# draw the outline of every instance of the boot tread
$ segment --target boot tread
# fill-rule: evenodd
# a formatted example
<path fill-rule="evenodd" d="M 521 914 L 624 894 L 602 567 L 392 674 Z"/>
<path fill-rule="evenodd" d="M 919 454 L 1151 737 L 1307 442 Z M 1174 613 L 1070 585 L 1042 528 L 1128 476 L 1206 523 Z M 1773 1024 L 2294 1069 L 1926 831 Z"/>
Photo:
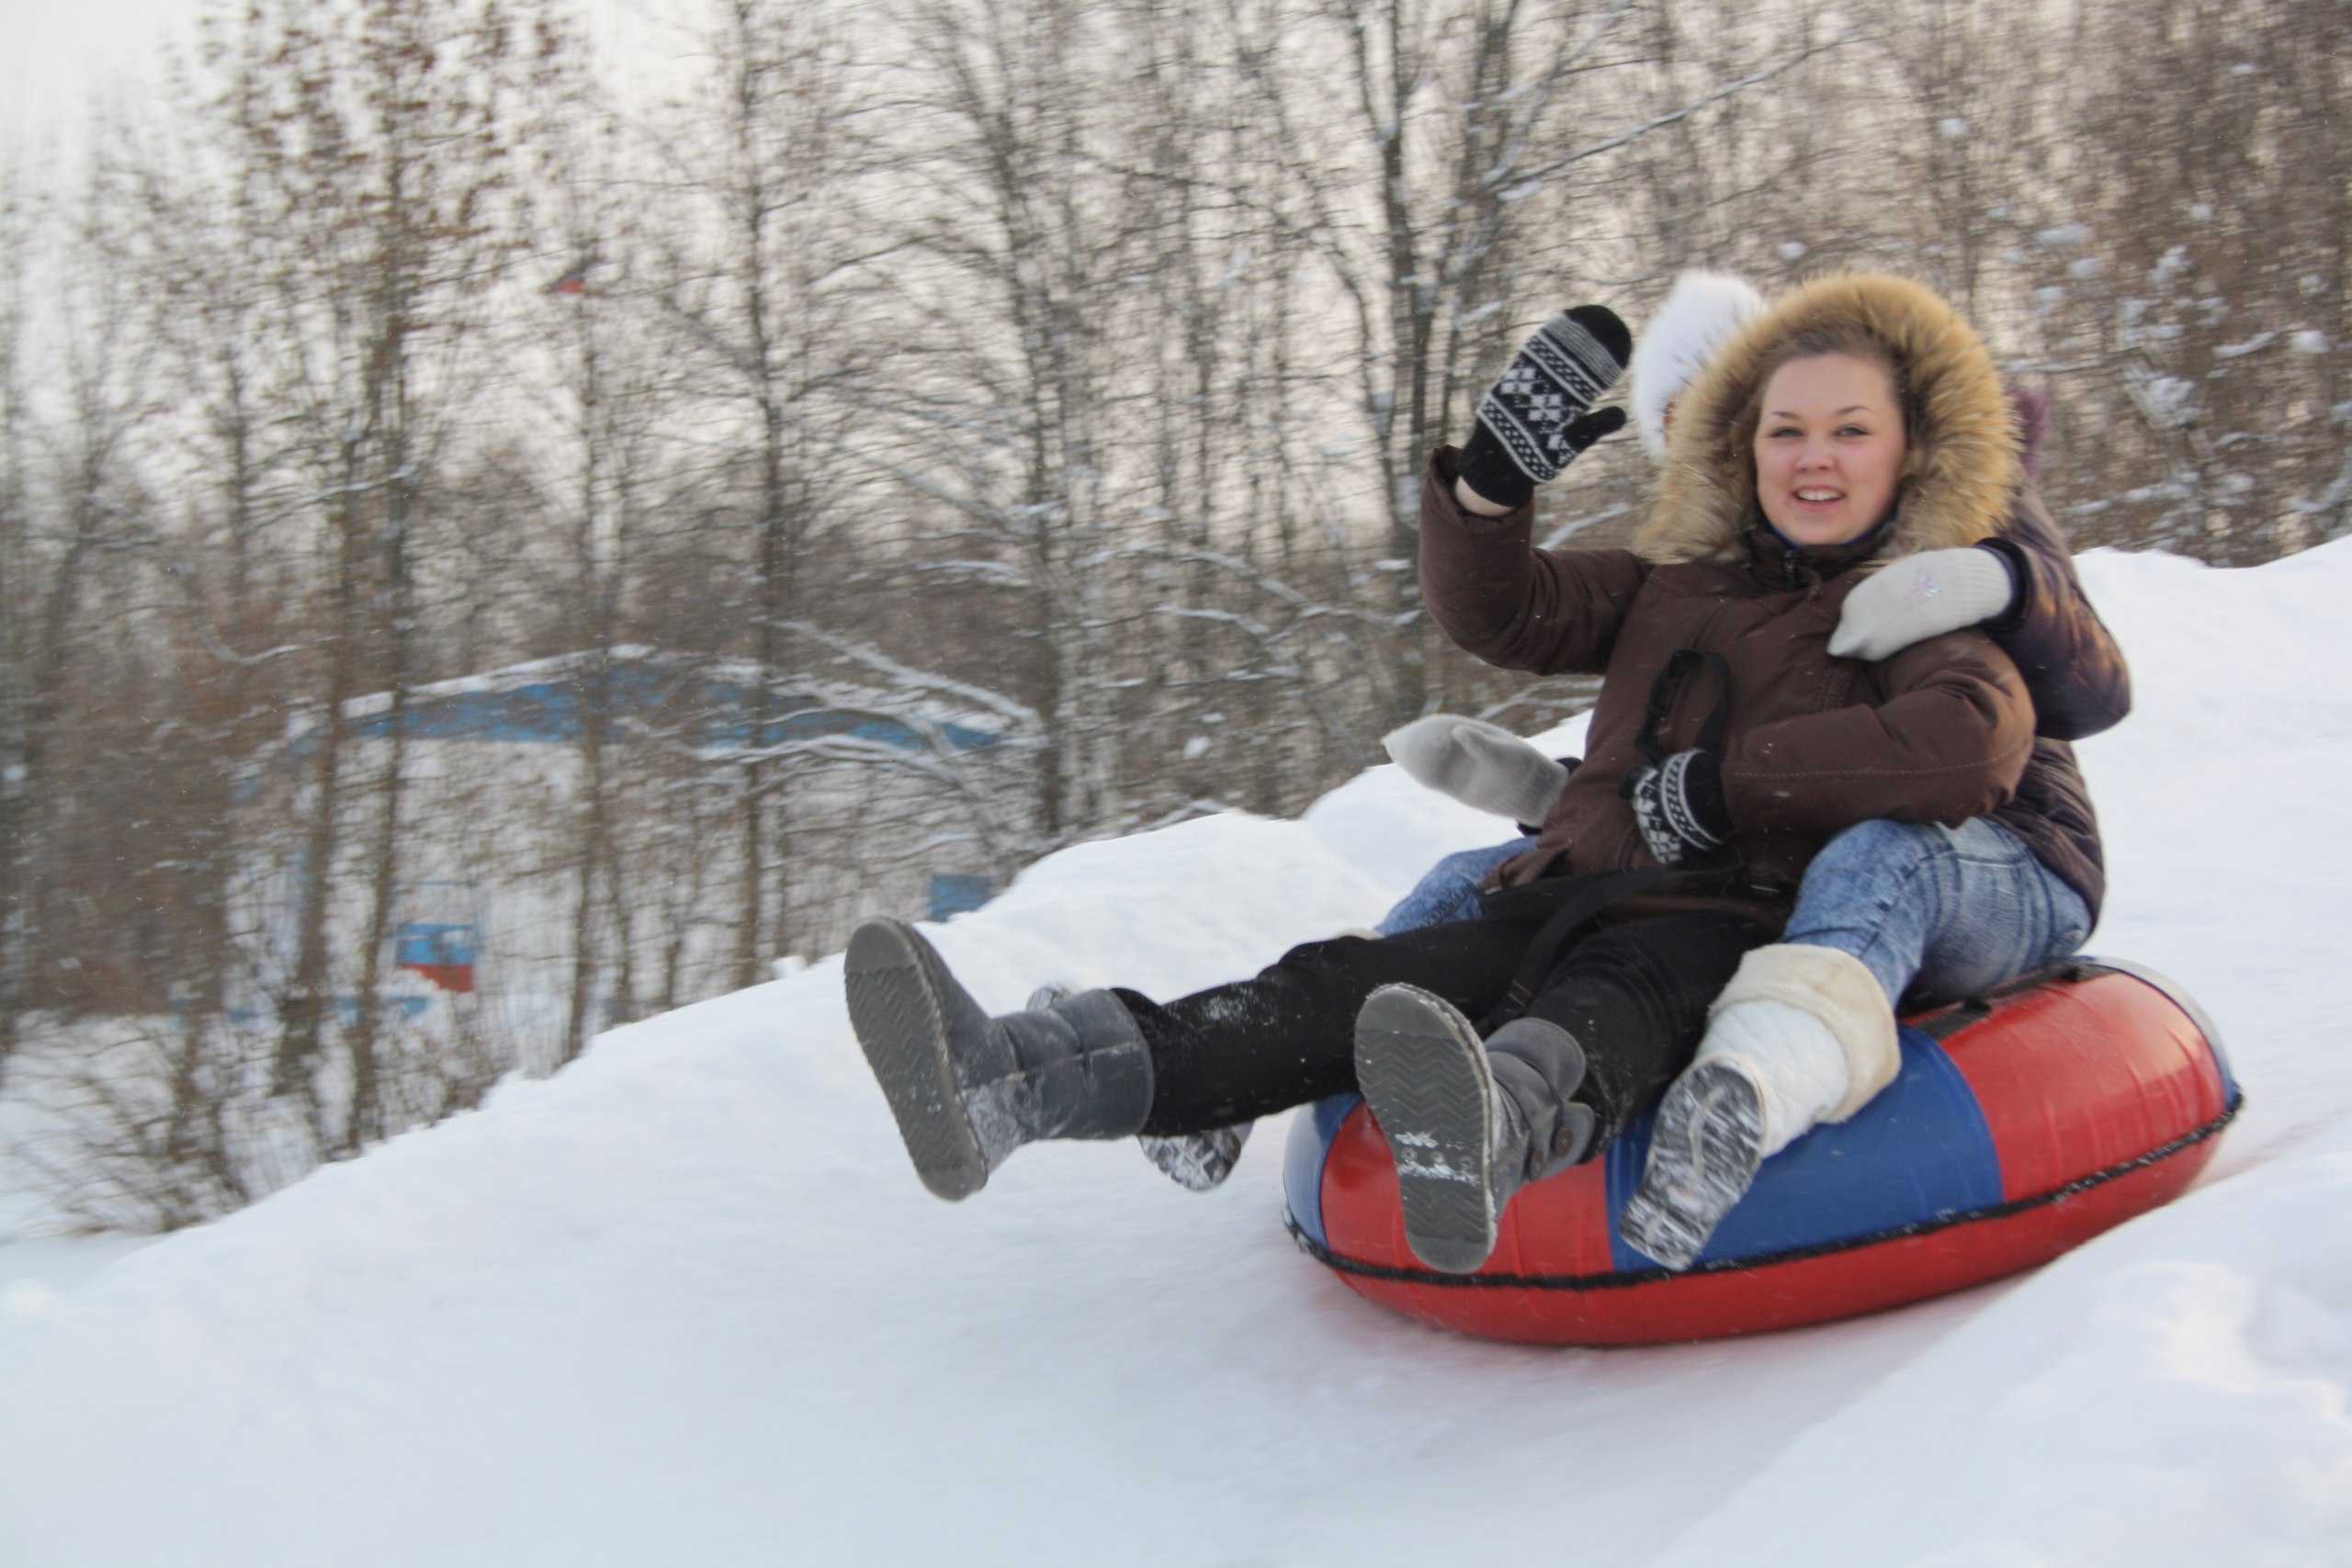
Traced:
<path fill-rule="evenodd" d="M 1621 1228 L 1624 1240 L 1669 1269 L 1680 1271 L 1694 1262 L 1728 1211 L 1746 1194 L 1761 1162 L 1764 1114 L 1759 1089 L 1747 1072 L 1720 1057 L 1699 1062 L 1670 1088 L 1659 1107 L 1644 1178 L 1625 1207 Z"/>
<path fill-rule="evenodd" d="M 1361 1008 L 1356 1026 L 1355 1056 L 1358 1082 L 1386 1140 L 1398 1177 L 1402 1217 L 1409 1247 L 1424 1264 L 1442 1272 L 1473 1273 L 1487 1260 L 1496 1239 L 1493 1103 L 1484 1046 L 1473 1027 L 1444 999 L 1409 986 L 1389 985 L 1375 990 Z"/>
<path fill-rule="evenodd" d="M 941 992 L 943 975 L 923 938 L 900 921 L 875 919 L 854 931 L 843 959 L 845 989 L 852 1026 L 893 1114 L 910 1159 L 926 1189 L 949 1201 L 967 1198 L 986 1185 L 988 1162 L 959 1091 L 948 1042 L 948 1023 Z"/>

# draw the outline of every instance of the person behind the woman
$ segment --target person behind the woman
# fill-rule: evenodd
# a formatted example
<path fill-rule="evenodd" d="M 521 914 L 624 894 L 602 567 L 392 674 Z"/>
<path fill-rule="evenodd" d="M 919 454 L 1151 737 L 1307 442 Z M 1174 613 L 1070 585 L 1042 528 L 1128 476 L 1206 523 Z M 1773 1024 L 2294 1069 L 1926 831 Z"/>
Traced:
<path fill-rule="evenodd" d="M 1875 665 L 1832 658 L 1826 645 L 1860 566 L 1990 537 L 2018 484 L 2015 434 L 1991 360 L 1963 323 L 1928 290 L 1891 278 L 1843 277 L 1811 285 L 1755 322 L 1690 394 L 1658 503 L 1631 550 L 1535 551 L 1526 506 L 1482 518 L 1460 499 L 1553 475 L 1589 437 L 1589 412 L 1630 347 L 1623 323 L 1597 306 L 1566 312 L 1536 335 L 1484 401 L 1469 453 L 1439 452 L 1423 485 L 1421 571 L 1431 613 L 1472 653 L 1520 669 L 1603 672 L 1585 760 L 1555 801 L 1535 850 L 1507 866 L 1482 918 L 1374 940 L 1348 936 L 1297 947 L 1256 976 L 1159 1005 L 1129 990 L 1091 990 L 1001 1019 L 986 1017 L 911 927 L 870 920 L 854 935 L 844 964 L 851 1019 L 922 1179 L 942 1197 L 968 1196 L 1012 1151 L 1034 1138 L 1193 1132 L 1361 1086 L 1397 1163 L 1408 1243 L 1432 1268 L 1466 1272 L 1485 1260 L 1503 1203 L 1525 1182 L 1593 1154 L 1689 1063 L 1712 1001 L 1750 951 L 1771 942 L 1811 855 L 1837 830 L 1867 818 L 1961 824 L 2008 801 L 2031 752 L 2031 710 L 2014 664 L 1980 633 L 1928 638 Z M 1841 1062 L 1851 1093 L 1866 1092 L 1891 1071 L 1892 1035 Z"/>

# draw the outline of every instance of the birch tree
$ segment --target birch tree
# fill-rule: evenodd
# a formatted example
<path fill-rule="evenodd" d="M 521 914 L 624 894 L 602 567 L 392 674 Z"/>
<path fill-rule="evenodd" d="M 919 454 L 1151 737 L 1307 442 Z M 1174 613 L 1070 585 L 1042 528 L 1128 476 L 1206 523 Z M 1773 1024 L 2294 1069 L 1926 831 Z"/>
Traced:
<path fill-rule="evenodd" d="M 545 287 L 537 310 L 552 330 L 551 402 L 559 426 L 552 456 L 558 513 L 566 519 L 562 651 L 579 658 L 580 729 L 569 992 L 558 1060 L 568 1063 L 583 1049 L 602 990 L 609 983 L 613 1014 L 625 1021 L 637 1008 L 638 891 L 628 871 L 625 745 L 648 739 L 622 711 L 627 699 L 616 683 L 616 654 L 623 643 L 665 413 L 673 405 L 675 379 L 664 371 L 662 329 L 646 277 L 652 254 L 647 187 L 615 108 L 577 62 L 552 81 L 541 112 L 535 182 L 547 193 L 545 230 L 563 267 Z"/>
<path fill-rule="evenodd" d="M 294 971 L 273 1082 L 316 1105 L 330 964 L 330 920 L 351 803 L 345 705 L 369 683 L 390 694 L 379 776 L 368 783 L 372 819 L 363 844 L 353 1021 L 345 1037 L 351 1095 L 340 1136 L 355 1147 L 383 1131 L 379 1065 L 381 962 L 396 913 L 405 803 L 406 701 L 416 661 L 413 549 L 418 500 L 467 403 L 498 277 L 514 245 L 503 113 L 529 61 L 505 0 L 358 0 L 346 9 L 265 4 L 208 40 L 228 156 L 247 172 L 267 247 L 260 256 L 294 448 L 325 542 L 321 660 Z"/>
<path fill-rule="evenodd" d="M 801 574 L 818 541 L 821 495 L 839 491 L 842 387 L 869 374 L 875 358 L 855 318 L 861 271 L 881 248 L 849 200 L 856 139 L 852 94 L 861 67 L 844 28 L 823 6 L 779 7 L 748 0 L 719 0 L 707 37 L 709 89 L 664 141 L 665 178 L 684 198 L 684 231 L 662 263 L 660 306 L 701 371 L 718 427 L 739 433 L 751 458 L 751 550 L 738 635 L 730 643 L 760 673 L 742 725 L 754 739 L 770 734 L 783 716 L 783 694 L 772 677 L 787 664 L 787 624 L 803 614 Z M 791 903 L 789 843 L 777 840 L 789 818 L 786 772 L 755 743 L 740 764 L 735 983 L 752 984 L 770 952 L 787 946 Z"/>
<path fill-rule="evenodd" d="M 26 753 L 29 695 L 26 688 L 27 642 L 22 616 L 0 617 L 0 1084 L 4 1084 L 19 1043 L 32 921 L 27 894 L 29 867 Z M 27 421 L 24 355 L 26 278 L 31 238 L 28 207 L 13 155 L 0 162 L 0 603 L 19 604 L 29 587 L 28 547 Z"/>

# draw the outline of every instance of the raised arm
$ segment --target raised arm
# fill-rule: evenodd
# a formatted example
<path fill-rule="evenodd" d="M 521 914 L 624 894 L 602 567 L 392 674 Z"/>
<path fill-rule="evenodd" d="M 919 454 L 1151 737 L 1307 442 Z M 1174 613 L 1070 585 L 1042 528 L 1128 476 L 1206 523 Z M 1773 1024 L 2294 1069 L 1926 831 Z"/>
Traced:
<path fill-rule="evenodd" d="M 1627 550 L 1539 551 L 1532 547 L 1532 506 L 1527 503 L 1495 517 L 1466 511 L 1455 495 L 1458 453 L 1442 447 L 1425 473 L 1419 509 L 1419 566 L 1424 601 L 1431 615 L 1459 647 L 1492 665 L 1543 673 L 1600 673 L 1648 568 Z"/>

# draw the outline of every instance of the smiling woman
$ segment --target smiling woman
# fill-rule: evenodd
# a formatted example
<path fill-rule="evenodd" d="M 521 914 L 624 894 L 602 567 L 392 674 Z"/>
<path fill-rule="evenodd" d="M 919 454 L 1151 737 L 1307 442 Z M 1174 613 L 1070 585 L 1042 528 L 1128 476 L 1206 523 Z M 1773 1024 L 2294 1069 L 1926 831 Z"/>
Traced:
<path fill-rule="evenodd" d="M 1844 545 L 1860 538 L 1885 519 L 1894 505 L 1908 451 L 1907 426 L 1896 370 L 1883 350 L 1865 355 L 1841 350 L 1790 355 L 1771 373 L 1759 396 L 1760 411 L 1750 443 L 1756 462 L 1758 503 L 1772 526 L 1792 545 L 1808 547 Z"/>

